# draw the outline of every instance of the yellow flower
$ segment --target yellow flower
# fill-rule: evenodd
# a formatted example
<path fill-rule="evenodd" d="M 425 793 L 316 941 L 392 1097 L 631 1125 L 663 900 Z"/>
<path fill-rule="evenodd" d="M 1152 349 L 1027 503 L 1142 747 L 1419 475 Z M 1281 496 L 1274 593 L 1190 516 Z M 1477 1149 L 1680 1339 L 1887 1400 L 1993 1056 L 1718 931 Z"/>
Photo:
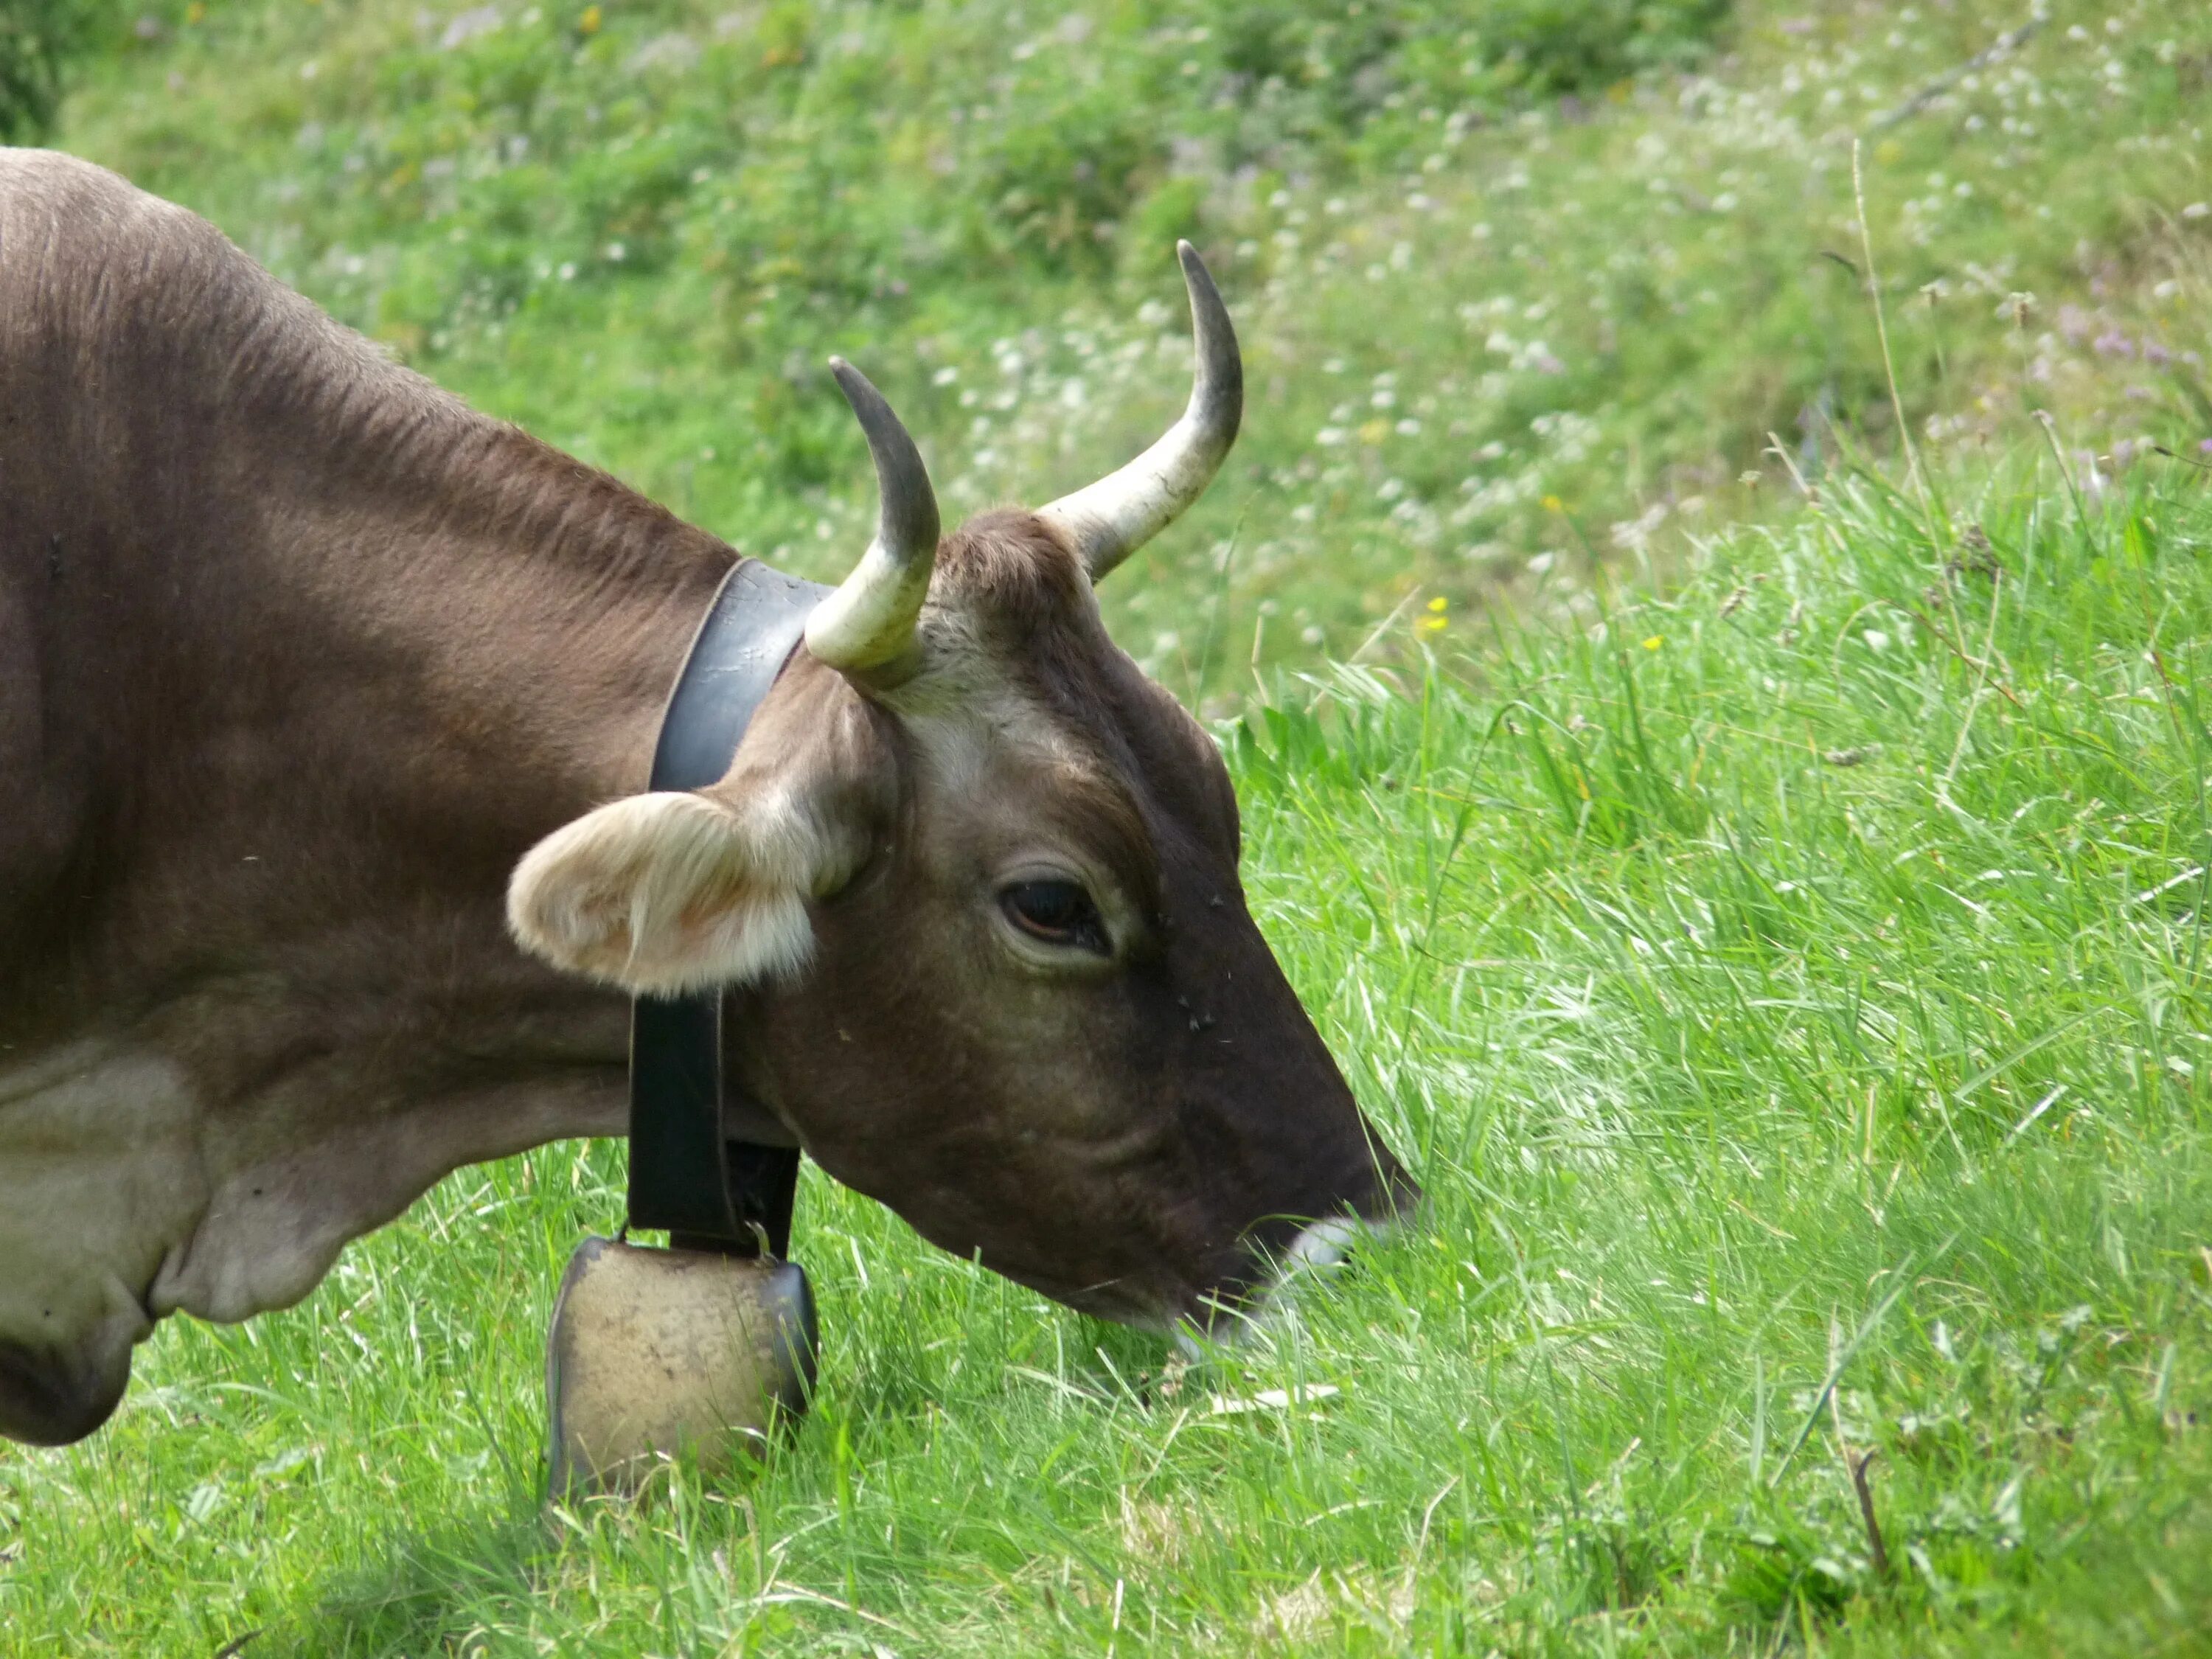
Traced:
<path fill-rule="evenodd" d="M 1554 513 L 1564 513 L 1565 509 L 1563 501 L 1555 495 L 1547 495 L 1541 498 L 1540 504 L 1545 510 Z"/>
<path fill-rule="evenodd" d="M 1376 418 L 1367 422 L 1358 428 L 1358 434 L 1363 442 L 1370 446 L 1377 446 L 1383 442 L 1390 432 L 1390 423 L 1386 420 Z"/>
<path fill-rule="evenodd" d="M 1433 635 L 1441 632 L 1448 626 L 1448 618 L 1442 615 L 1431 614 L 1418 618 L 1415 624 L 1416 631 L 1423 635 Z"/>
<path fill-rule="evenodd" d="M 602 22 L 602 11 L 599 5 L 594 4 L 586 7 L 580 15 L 578 23 L 579 31 L 586 35 L 596 33 L 600 28 Z"/>
<path fill-rule="evenodd" d="M 1449 600 L 1446 596 L 1437 595 L 1427 602 L 1426 609 L 1432 613 L 1443 613 L 1449 609 Z"/>
<path fill-rule="evenodd" d="M 1664 635 L 1654 635 L 1642 641 L 1642 646 L 1645 650 L 1656 652 L 1661 648 L 1664 642 Z"/>

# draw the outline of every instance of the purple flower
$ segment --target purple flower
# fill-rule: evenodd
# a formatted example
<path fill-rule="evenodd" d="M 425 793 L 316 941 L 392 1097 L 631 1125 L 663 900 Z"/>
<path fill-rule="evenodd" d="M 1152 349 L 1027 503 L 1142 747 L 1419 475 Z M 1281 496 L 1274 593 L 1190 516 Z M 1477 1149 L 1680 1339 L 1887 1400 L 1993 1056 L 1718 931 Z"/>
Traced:
<path fill-rule="evenodd" d="M 2131 357 L 2135 355 L 2134 343 L 2118 329 L 2111 329 L 2097 337 L 2092 348 L 2100 355 Z"/>
<path fill-rule="evenodd" d="M 2143 357 L 2146 363 L 2154 366 L 2162 367 L 2171 362 L 2172 355 L 2168 349 L 2155 342 L 2145 343 L 2143 349 Z"/>

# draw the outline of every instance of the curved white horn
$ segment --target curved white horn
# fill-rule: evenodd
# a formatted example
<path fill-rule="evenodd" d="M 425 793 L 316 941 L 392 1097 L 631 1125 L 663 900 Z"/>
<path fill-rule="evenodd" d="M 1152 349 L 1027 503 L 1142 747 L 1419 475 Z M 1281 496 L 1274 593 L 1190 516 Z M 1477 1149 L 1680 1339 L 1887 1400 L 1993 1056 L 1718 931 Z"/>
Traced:
<path fill-rule="evenodd" d="M 817 659 L 843 672 L 866 672 L 891 667 L 913 650 L 915 626 L 929 587 L 940 528 L 938 507 L 927 471 L 912 438 L 883 397 L 864 375 L 840 357 L 831 357 L 830 367 L 866 435 L 877 474 L 880 514 L 876 533 L 853 574 L 809 615 L 805 627 L 806 646 Z"/>
<path fill-rule="evenodd" d="M 1038 515 L 1066 535 L 1082 556 L 1094 582 L 1103 577 L 1192 505 L 1212 482 L 1236 439 L 1241 422 L 1243 391 L 1241 359 L 1233 325 L 1207 270 L 1190 242 L 1182 241 L 1176 248 L 1188 290 L 1196 349 L 1195 384 L 1182 419 L 1146 452 L 1116 471 L 1040 509 Z"/>

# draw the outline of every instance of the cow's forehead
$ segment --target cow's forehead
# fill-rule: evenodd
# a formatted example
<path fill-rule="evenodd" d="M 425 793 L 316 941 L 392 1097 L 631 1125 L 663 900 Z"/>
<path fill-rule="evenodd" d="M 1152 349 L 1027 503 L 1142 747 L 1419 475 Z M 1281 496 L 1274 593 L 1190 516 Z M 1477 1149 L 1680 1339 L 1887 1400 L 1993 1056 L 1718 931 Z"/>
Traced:
<path fill-rule="evenodd" d="M 1236 805 L 1218 750 L 1201 727 L 1164 689 L 1148 678 L 1107 634 L 1089 580 L 1072 551 L 1032 514 L 1006 509 L 981 516 L 945 539 L 922 629 L 929 668 L 887 700 L 915 732 L 936 782 L 957 791 L 1015 776 L 1066 806 L 1139 835 L 1149 823 L 1182 840 L 1220 844 L 1234 858 Z"/>
<path fill-rule="evenodd" d="M 945 538 L 936 555 L 931 596 L 1001 620 L 1004 624 L 1019 629 L 1065 613 L 1089 599 L 1091 582 L 1075 551 L 1035 514 L 1018 508 L 998 508 L 977 514 Z"/>

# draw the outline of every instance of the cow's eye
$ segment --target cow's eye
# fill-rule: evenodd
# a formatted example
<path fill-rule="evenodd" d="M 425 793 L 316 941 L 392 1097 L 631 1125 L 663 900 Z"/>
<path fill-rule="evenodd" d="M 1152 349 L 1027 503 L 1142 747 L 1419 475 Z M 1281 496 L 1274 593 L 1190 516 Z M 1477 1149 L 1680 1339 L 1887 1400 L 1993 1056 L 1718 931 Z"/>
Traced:
<path fill-rule="evenodd" d="M 1066 880 L 1041 879 L 1018 883 L 1004 889 L 1000 899 L 1008 918 L 1024 933 L 1048 943 L 1086 950 L 1102 955 L 1110 954 L 1110 945 L 1104 925 L 1091 896 L 1080 884 Z"/>

